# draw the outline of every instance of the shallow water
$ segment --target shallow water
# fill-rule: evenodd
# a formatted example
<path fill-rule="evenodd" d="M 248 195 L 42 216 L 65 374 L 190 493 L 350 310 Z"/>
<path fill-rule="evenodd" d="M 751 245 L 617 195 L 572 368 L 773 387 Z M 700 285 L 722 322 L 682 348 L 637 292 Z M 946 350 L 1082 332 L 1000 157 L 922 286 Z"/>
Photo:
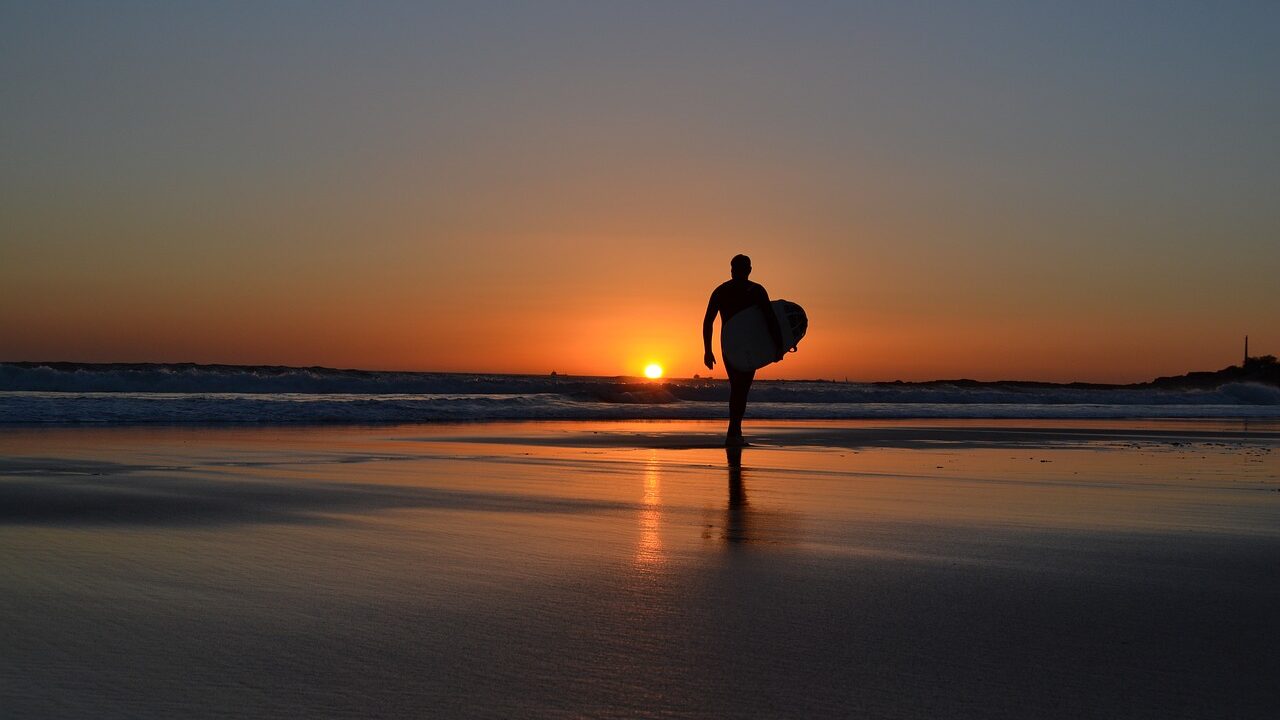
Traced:
<path fill-rule="evenodd" d="M 427 425 L 363 428 L 16 428 L 0 432 L 0 619 L 6 635 L 0 658 L 0 710 L 11 717 L 816 717 L 1271 717 L 1280 707 L 1276 689 L 1280 547 L 1280 431 L 1237 423 L 777 423 L 759 426 L 739 461 L 716 446 L 719 424 L 668 422 Z"/>

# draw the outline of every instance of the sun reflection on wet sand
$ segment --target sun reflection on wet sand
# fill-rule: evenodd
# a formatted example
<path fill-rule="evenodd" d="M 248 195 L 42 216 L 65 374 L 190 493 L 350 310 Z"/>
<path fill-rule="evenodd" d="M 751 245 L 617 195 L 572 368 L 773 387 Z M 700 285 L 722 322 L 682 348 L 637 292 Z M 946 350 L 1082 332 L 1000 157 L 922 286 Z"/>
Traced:
<path fill-rule="evenodd" d="M 639 514 L 640 534 L 635 557 L 635 563 L 643 569 L 657 569 L 664 561 L 660 528 L 662 510 L 661 487 L 661 465 L 656 453 L 652 450 L 644 468 L 643 483 L 644 481 L 643 507 Z"/>

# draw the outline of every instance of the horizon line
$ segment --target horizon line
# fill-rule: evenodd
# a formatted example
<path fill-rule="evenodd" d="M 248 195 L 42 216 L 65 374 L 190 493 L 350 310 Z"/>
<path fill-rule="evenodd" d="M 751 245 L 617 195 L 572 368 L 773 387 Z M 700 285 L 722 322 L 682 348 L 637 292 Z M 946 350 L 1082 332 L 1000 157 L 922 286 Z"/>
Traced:
<path fill-rule="evenodd" d="M 141 361 L 108 361 L 0 360 L 0 365 L 24 365 L 49 367 L 55 365 L 100 366 L 180 366 L 246 368 L 277 368 L 293 370 L 319 370 L 355 373 L 387 373 L 453 375 L 499 375 L 529 377 L 587 378 L 606 379 L 632 379 L 643 382 L 658 383 L 667 380 L 709 380 L 728 381 L 724 377 L 696 374 L 685 377 L 664 375 L 658 378 L 624 374 L 602 375 L 563 373 L 554 370 L 542 373 L 522 372 L 486 372 L 451 370 L 393 370 L 350 367 L 346 368 L 321 365 L 295 365 L 264 363 L 253 364 L 185 361 L 169 362 Z M 756 382 L 810 382 L 852 384 L 924 384 L 947 383 L 1064 385 L 1112 386 L 1117 387 L 1148 384 L 1164 378 L 1184 377 L 1196 373 L 1212 374 L 1243 367 L 1239 364 L 1232 364 L 1216 370 L 1189 370 L 1177 375 L 1158 376 L 1147 380 L 1123 383 L 1080 380 L 1056 381 L 1049 380 L 1015 379 L 981 380 L 965 377 L 939 378 L 924 380 L 871 380 L 827 378 L 779 378 L 761 379 Z"/>

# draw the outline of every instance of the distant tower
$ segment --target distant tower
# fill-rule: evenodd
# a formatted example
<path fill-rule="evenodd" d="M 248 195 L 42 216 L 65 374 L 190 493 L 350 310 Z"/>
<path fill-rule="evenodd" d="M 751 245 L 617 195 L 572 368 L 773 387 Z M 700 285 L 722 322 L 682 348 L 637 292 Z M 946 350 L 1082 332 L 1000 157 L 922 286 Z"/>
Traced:
<path fill-rule="evenodd" d="M 1248 346 L 1248 335 L 1246 335 L 1244 341 L 1244 359 L 1242 364 L 1242 368 L 1248 364 L 1249 355 Z"/>

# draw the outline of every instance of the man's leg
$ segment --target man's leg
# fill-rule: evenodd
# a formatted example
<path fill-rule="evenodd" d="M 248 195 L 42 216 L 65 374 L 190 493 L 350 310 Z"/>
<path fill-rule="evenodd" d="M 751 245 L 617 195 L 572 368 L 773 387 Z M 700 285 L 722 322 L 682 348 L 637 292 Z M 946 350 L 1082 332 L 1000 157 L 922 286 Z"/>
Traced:
<path fill-rule="evenodd" d="M 730 383 L 730 417 L 727 436 L 733 438 L 742 436 L 741 424 L 746 408 L 747 398 L 754 376 L 754 370 L 741 371 L 726 367 Z"/>

